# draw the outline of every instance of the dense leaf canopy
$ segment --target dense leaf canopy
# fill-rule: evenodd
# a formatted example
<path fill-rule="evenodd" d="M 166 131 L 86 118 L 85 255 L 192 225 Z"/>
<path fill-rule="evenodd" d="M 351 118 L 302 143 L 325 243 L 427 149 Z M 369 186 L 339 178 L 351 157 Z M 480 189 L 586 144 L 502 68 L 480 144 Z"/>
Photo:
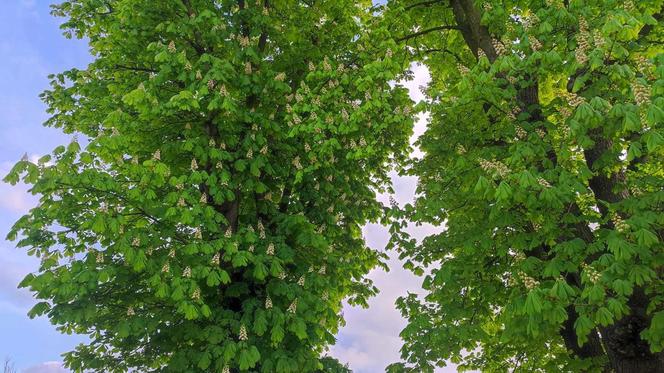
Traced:
<path fill-rule="evenodd" d="M 393 243 L 415 271 L 428 273 L 424 280 L 426 297 L 406 296 L 397 305 L 410 322 L 403 332 L 405 364 L 393 365 L 395 371 L 413 365 L 416 372 L 428 371 L 450 359 L 463 367 L 488 371 L 578 371 L 607 365 L 618 372 L 661 372 L 664 368 L 664 156 L 664 56 L 662 52 L 661 1 L 528 1 L 388 1 L 385 20 L 416 61 L 422 61 L 431 71 L 432 81 L 427 90 L 431 115 L 428 129 L 418 143 L 425 155 L 414 161 L 408 173 L 419 177 L 417 202 L 400 212 L 401 219 L 444 226 L 444 230 L 417 245 L 404 233 L 395 233 Z"/>
<path fill-rule="evenodd" d="M 52 88 L 42 95 L 52 116 L 46 124 L 81 136 L 34 163 L 24 159 L 6 177 L 9 182 L 25 181 L 40 198 L 39 205 L 18 221 L 9 236 L 42 260 L 40 269 L 21 282 L 43 300 L 31 310 L 31 316 L 45 315 L 64 332 L 89 335 L 90 340 L 64 356 L 68 368 L 98 371 L 220 371 L 306 372 L 336 366 L 331 359 L 318 359 L 342 323 L 341 301 L 363 305 L 376 290 L 365 274 L 381 262 L 384 255 L 365 246 L 359 227 L 380 218 L 383 211 L 374 194 L 386 188 L 389 161 L 403 159 L 412 125 L 411 104 L 405 89 L 391 84 L 407 63 L 393 57 L 394 42 L 378 27 L 369 29 L 373 21 L 370 1 L 118 0 L 71 0 L 52 7 L 55 14 L 64 18 L 65 34 L 88 39 L 94 60 L 85 70 L 74 69 L 52 76 Z"/>
<path fill-rule="evenodd" d="M 42 300 L 29 314 L 46 316 L 64 332 L 86 334 L 91 339 L 65 355 L 65 365 L 81 371 L 181 371 L 348 372 L 348 368 L 323 354 L 343 322 L 342 301 L 363 305 L 377 290 L 365 276 L 386 257 L 365 245 L 359 228 L 367 222 L 391 218 L 392 242 L 409 269 L 423 276 L 424 296 L 405 295 L 396 304 L 409 323 L 403 331 L 402 360 L 387 370 L 429 372 L 452 361 L 463 370 L 664 372 L 664 56 L 661 24 L 664 1 L 572 0 L 390 0 L 373 7 L 371 1 L 327 0 L 69 0 L 53 7 L 69 37 L 87 38 L 95 60 L 84 70 L 74 69 L 52 76 L 52 87 L 42 95 L 52 116 L 46 124 L 81 137 L 33 163 L 24 158 L 5 179 L 30 184 L 40 203 L 17 222 L 8 236 L 42 261 L 39 270 L 21 282 Z M 433 77 L 425 92 L 430 117 L 427 130 L 417 141 L 424 156 L 408 159 L 408 141 L 416 111 L 404 88 L 393 82 L 410 75 L 410 62 L 424 63 Z M 390 191 L 391 164 L 420 179 L 414 204 L 386 209 L 375 198 L 377 192 Z M 405 231 L 409 223 L 431 223 L 442 229 L 418 244 Z"/>

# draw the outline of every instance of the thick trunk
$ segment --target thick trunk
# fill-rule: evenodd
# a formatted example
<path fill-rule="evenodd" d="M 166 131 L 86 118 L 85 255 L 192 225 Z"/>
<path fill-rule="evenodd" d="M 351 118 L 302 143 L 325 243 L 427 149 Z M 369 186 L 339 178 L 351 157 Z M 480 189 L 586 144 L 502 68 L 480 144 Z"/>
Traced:
<path fill-rule="evenodd" d="M 616 373 L 643 372 L 664 373 L 664 353 L 654 354 L 650 352 L 648 343 L 641 338 L 640 334 L 651 323 L 651 316 L 645 311 L 650 300 L 641 288 L 636 288 L 630 297 L 628 303 L 631 313 L 610 326 L 602 329 L 601 333 L 609 358 L 611 366 Z"/>
<path fill-rule="evenodd" d="M 574 355 L 584 359 L 599 357 L 605 354 L 604 353 L 597 330 L 592 331 L 588 337 L 588 342 L 581 346 L 578 343 L 576 332 L 574 326 L 575 321 L 578 317 L 578 314 L 574 308 L 574 306 L 570 306 L 566 308 L 568 318 L 564 323 L 560 333 L 563 339 L 565 346 L 568 350 L 572 351 Z"/>
<path fill-rule="evenodd" d="M 661 356 L 659 358 L 655 356 L 653 358 L 647 359 L 618 359 L 611 363 L 613 372 L 618 373 L 664 373 L 664 361 Z"/>

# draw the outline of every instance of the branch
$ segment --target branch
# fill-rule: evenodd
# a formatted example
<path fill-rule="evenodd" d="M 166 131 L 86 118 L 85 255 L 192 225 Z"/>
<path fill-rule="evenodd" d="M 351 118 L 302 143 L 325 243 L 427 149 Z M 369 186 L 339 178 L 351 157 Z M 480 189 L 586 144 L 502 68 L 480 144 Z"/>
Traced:
<path fill-rule="evenodd" d="M 432 48 L 434 49 L 429 49 L 421 51 L 418 51 L 418 54 L 427 54 L 432 53 L 441 52 L 449 54 L 455 58 L 459 63 L 463 63 L 463 62 L 460 56 L 453 52 L 448 49 L 442 48 Z"/>
<path fill-rule="evenodd" d="M 159 71 L 150 68 L 134 66 L 128 66 L 117 64 L 116 63 L 115 68 L 120 69 L 145 72 L 157 73 Z"/>
<path fill-rule="evenodd" d="M 639 33 L 639 37 L 644 37 L 648 35 L 654 28 L 655 27 L 651 24 L 646 24 L 648 25 L 643 26 Z M 661 12 L 652 15 L 653 18 L 657 20 L 658 23 L 662 21 L 662 19 L 664 16 L 664 11 L 659 11 Z"/>
<path fill-rule="evenodd" d="M 420 6 L 425 6 L 430 5 L 441 2 L 441 0 L 432 0 L 428 1 L 424 1 L 407 6 L 403 9 L 407 11 L 413 8 Z"/>
<path fill-rule="evenodd" d="M 427 29 L 417 32 L 413 34 L 407 35 L 396 40 L 398 42 L 405 41 L 431 32 L 443 30 L 459 30 L 461 29 L 457 26 L 447 25 L 441 25 L 443 26 L 438 26 Z"/>

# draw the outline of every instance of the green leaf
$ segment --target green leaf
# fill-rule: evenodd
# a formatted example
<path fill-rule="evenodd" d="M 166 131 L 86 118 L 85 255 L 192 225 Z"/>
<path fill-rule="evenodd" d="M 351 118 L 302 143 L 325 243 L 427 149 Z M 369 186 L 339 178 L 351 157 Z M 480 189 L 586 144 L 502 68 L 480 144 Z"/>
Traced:
<path fill-rule="evenodd" d="M 211 357 L 210 353 L 206 351 L 207 352 L 202 353 L 197 365 L 200 369 L 205 370 L 210 366 L 211 362 Z"/>
<path fill-rule="evenodd" d="M 285 335 L 282 327 L 278 325 L 274 325 L 271 331 L 271 337 L 272 345 L 275 346 L 279 344 L 283 339 Z"/>
<path fill-rule="evenodd" d="M 577 336 L 579 345 L 583 345 L 587 341 L 587 337 L 590 332 L 595 326 L 591 320 L 585 315 L 581 315 L 575 320 L 574 326 Z"/>
<path fill-rule="evenodd" d="M 595 318 L 596 323 L 597 323 L 603 326 L 607 326 L 613 323 L 613 315 L 608 309 L 604 307 L 601 307 L 597 310 Z"/>
<path fill-rule="evenodd" d="M 43 302 L 39 302 L 32 307 L 28 312 L 28 316 L 32 319 L 36 317 L 41 316 L 48 312 L 51 308 L 50 304 L 48 302 L 42 301 Z"/>
<path fill-rule="evenodd" d="M 253 274 L 256 279 L 259 280 L 264 280 L 266 277 L 268 273 L 268 268 L 261 262 L 256 262 L 254 268 Z"/>
<path fill-rule="evenodd" d="M 654 233 L 649 230 L 645 229 L 642 228 L 635 232 L 635 235 L 637 239 L 637 243 L 642 246 L 646 247 L 650 247 L 659 242 L 658 238 Z"/>
<path fill-rule="evenodd" d="M 526 301 L 524 307 L 524 311 L 529 315 L 533 315 L 541 313 L 542 309 L 542 303 L 541 299 L 536 291 L 530 291 L 526 297 Z"/>
<path fill-rule="evenodd" d="M 496 190 L 496 199 L 499 201 L 506 201 L 511 197 L 512 193 L 512 189 L 508 183 L 504 181 L 502 182 L 501 182 Z"/>
<path fill-rule="evenodd" d="M 247 256 L 245 252 L 238 252 L 233 256 L 232 263 L 233 267 L 235 268 L 247 266 L 248 262 L 248 260 Z"/>
<path fill-rule="evenodd" d="M 256 335 L 261 336 L 267 331 L 267 327 L 268 325 L 267 320 L 262 312 L 254 319 L 253 329 L 256 334 Z"/>
<path fill-rule="evenodd" d="M 295 318 L 291 324 L 290 329 L 300 340 L 306 339 L 307 337 L 306 326 L 304 322 L 301 318 Z"/>

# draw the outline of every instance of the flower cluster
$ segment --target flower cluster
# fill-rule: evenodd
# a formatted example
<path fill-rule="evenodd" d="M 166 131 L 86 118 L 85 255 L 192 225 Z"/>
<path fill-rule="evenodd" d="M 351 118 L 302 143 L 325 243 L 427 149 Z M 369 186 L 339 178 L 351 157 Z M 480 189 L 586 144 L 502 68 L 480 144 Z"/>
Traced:
<path fill-rule="evenodd" d="M 529 29 L 540 21 L 537 15 L 533 13 L 533 14 L 523 18 L 522 24 L 524 28 L 525 29 Z"/>
<path fill-rule="evenodd" d="M 626 0 L 624 1 L 623 2 L 623 7 L 627 12 L 631 12 L 635 10 L 636 8 L 633 1 L 631 0 Z"/>
<path fill-rule="evenodd" d="M 649 103 L 650 99 L 650 94 L 647 86 L 644 85 L 639 82 L 633 82 L 631 85 L 632 91 L 634 95 L 635 101 L 637 105 L 641 106 Z"/>
<path fill-rule="evenodd" d="M 611 220 L 616 230 L 620 232 L 624 232 L 629 229 L 629 225 L 626 223 L 624 221 L 617 213 L 613 213 L 611 217 Z"/>
<path fill-rule="evenodd" d="M 583 18 L 579 18 L 579 33 L 577 36 L 577 41 L 578 45 L 575 51 L 575 58 L 580 64 L 584 64 L 588 61 L 587 52 L 590 48 L 590 42 L 589 44 L 590 34 L 588 28 L 588 22 Z"/>
<path fill-rule="evenodd" d="M 271 309 L 273 306 L 272 301 L 270 297 L 271 296 L 267 296 L 265 302 L 265 308 L 267 309 Z"/>
<path fill-rule="evenodd" d="M 576 107 L 580 105 L 585 102 L 585 99 L 581 96 L 580 96 L 573 92 L 566 92 L 562 95 L 567 99 L 568 104 L 573 107 Z"/>
<path fill-rule="evenodd" d="M 542 44 L 541 43 L 538 39 L 533 36 L 529 36 L 528 40 L 529 40 L 531 47 L 533 51 L 537 51 L 541 49 L 542 48 Z"/>
<path fill-rule="evenodd" d="M 521 139 L 525 139 L 527 136 L 527 132 L 520 126 L 516 126 L 515 129 L 516 134 L 517 138 Z"/>
<path fill-rule="evenodd" d="M 540 282 L 524 273 L 524 272 L 520 271 L 519 273 L 519 277 L 521 278 L 524 285 L 528 290 L 531 290 L 536 287 L 539 286 Z"/>
<path fill-rule="evenodd" d="M 590 282 L 595 283 L 596 283 L 600 280 L 601 276 L 601 275 L 596 269 L 591 266 L 587 265 L 586 263 L 582 263 L 581 267 L 582 266 L 584 274 L 586 275 Z"/>
<path fill-rule="evenodd" d="M 244 341 L 248 340 L 248 337 L 246 328 L 244 324 L 240 325 L 239 338 L 240 341 Z"/>
<path fill-rule="evenodd" d="M 479 160 L 480 166 L 484 171 L 489 172 L 496 172 L 499 176 L 504 178 L 506 176 L 511 172 L 507 166 L 501 162 L 496 160 L 486 160 L 480 158 Z"/>
<path fill-rule="evenodd" d="M 538 184 L 543 187 L 546 188 L 550 188 L 551 186 L 551 185 L 548 181 L 541 177 L 537 179 Z"/>
<path fill-rule="evenodd" d="M 514 121 L 516 120 L 518 115 L 520 114 L 521 110 L 519 107 L 513 107 L 506 115 L 509 120 Z"/>
<path fill-rule="evenodd" d="M 498 40 L 494 38 L 493 40 L 492 38 L 492 44 L 496 52 L 499 56 L 506 55 L 507 53 L 507 51 L 504 45 Z"/>
<path fill-rule="evenodd" d="M 565 106 L 563 106 L 559 108 L 559 111 L 564 120 L 565 120 L 571 116 L 572 115 L 572 111 L 569 107 Z"/>
<path fill-rule="evenodd" d="M 650 60 L 645 57 L 641 55 L 635 57 L 636 67 L 637 65 L 638 70 L 647 76 L 650 76 L 653 65 L 650 61 Z"/>
<path fill-rule="evenodd" d="M 297 307 L 297 303 L 298 299 L 296 297 L 294 300 L 289 306 L 287 310 L 287 312 L 292 313 L 290 314 L 295 314 L 296 312 Z"/>
<path fill-rule="evenodd" d="M 297 156 L 293 159 L 292 164 L 297 168 L 295 169 L 301 170 L 303 168 L 301 164 L 299 156 Z"/>

